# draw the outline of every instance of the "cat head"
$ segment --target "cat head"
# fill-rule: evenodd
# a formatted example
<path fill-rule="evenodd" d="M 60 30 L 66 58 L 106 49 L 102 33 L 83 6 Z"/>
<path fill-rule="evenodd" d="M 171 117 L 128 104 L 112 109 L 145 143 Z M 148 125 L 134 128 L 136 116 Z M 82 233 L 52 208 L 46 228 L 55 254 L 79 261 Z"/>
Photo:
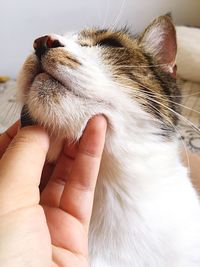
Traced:
<path fill-rule="evenodd" d="M 35 40 L 34 45 L 35 52 L 28 57 L 23 66 L 18 81 L 19 95 L 31 118 L 39 124 L 43 125 L 52 134 L 63 136 L 73 139 L 79 138 L 88 120 L 93 116 L 100 113 L 105 115 L 113 128 L 117 128 L 120 122 L 135 123 L 135 128 L 139 127 L 145 130 L 145 123 L 152 122 L 157 123 L 157 130 L 164 133 L 176 123 L 176 117 L 174 101 L 177 91 L 175 80 L 176 36 L 175 29 L 169 16 L 161 16 L 153 21 L 140 36 L 134 37 L 127 30 L 117 31 L 109 29 L 102 30 L 96 29 L 87 29 L 77 33 L 71 33 L 61 36 L 52 34 L 44 36 Z"/>

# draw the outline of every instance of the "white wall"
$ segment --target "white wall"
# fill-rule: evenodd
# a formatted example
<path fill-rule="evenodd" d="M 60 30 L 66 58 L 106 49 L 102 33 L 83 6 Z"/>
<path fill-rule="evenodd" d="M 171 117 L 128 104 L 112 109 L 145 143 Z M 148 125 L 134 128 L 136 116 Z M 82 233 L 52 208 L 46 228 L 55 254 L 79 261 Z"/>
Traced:
<path fill-rule="evenodd" d="M 25 58 L 32 50 L 32 43 L 35 38 L 41 35 L 52 32 L 59 33 L 71 30 L 76 30 L 84 27 L 99 26 L 101 27 L 112 26 L 120 27 L 125 25 L 129 25 L 133 32 L 141 31 L 148 22 L 153 18 L 159 15 L 172 11 L 173 16 L 176 23 L 181 24 L 200 25 L 200 0 L 74 0 L 70 1 L 66 0 L 0 0 L 0 75 L 9 75 L 15 78 L 20 66 Z"/>

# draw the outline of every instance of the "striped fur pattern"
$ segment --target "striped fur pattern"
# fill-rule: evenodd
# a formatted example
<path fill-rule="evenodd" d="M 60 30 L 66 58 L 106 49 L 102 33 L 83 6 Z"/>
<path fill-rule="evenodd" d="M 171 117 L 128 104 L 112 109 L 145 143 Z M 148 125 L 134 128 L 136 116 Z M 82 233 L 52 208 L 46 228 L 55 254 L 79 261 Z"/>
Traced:
<path fill-rule="evenodd" d="M 200 212 L 199 199 L 189 180 L 188 172 L 181 162 L 179 155 L 179 145 L 176 135 L 176 124 L 178 116 L 178 109 L 176 103 L 180 98 L 175 78 L 176 40 L 175 29 L 169 16 L 161 16 L 153 21 L 141 35 L 137 37 L 132 36 L 127 30 L 120 31 L 92 29 L 85 30 L 79 33 L 69 33 L 64 36 L 53 35 L 62 46 L 47 49 L 40 58 L 34 54 L 29 56 L 21 70 L 18 81 L 19 95 L 22 102 L 33 121 L 44 126 L 51 136 L 51 146 L 47 157 L 50 161 L 55 160 L 61 150 L 63 141 L 66 137 L 73 142 L 79 139 L 89 119 L 96 114 L 104 114 L 108 121 L 108 128 L 103 156 L 96 189 L 92 217 L 90 226 L 89 247 L 91 267 L 200 267 Z"/>
<path fill-rule="evenodd" d="M 141 46 L 139 38 L 135 38 L 125 29 L 124 31 L 114 32 L 107 30 L 91 30 L 83 31 L 79 36 L 81 45 L 86 46 L 93 46 L 98 45 L 102 47 L 102 55 L 103 59 L 112 75 L 112 79 L 126 87 L 131 87 L 133 90 L 133 99 L 136 95 L 138 101 L 145 110 L 165 123 L 165 125 L 173 129 L 172 125 L 176 125 L 177 119 L 177 115 L 169 110 L 178 111 L 178 106 L 173 103 L 180 100 L 179 90 L 176 84 L 176 80 L 168 73 L 163 70 L 163 64 L 159 62 Z"/>

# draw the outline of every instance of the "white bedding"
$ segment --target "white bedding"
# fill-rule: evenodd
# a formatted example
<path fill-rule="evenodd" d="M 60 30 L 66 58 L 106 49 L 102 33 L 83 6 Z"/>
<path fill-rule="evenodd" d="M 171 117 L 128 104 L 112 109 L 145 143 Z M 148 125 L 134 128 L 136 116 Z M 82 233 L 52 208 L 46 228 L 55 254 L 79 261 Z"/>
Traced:
<path fill-rule="evenodd" d="M 20 113 L 20 107 L 16 102 L 16 81 L 12 80 L 9 81 L 5 83 L 0 83 L 0 132 L 1 132 L 8 128 L 8 126 L 9 126 L 18 119 L 19 119 Z"/>
<path fill-rule="evenodd" d="M 181 26 L 176 26 L 178 50 L 177 57 L 177 59 L 178 73 L 180 77 L 186 80 L 197 82 L 200 82 L 200 28 L 196 28 Z"/>
<path fill-rule="evenodd" d="M 189 81 L 184 81 L 181 86 L 182 95 L 181 110 L 181 115 L 179 119 L 179 128 L 183 139 L 189 149 L 193 152 L 199 153 L 200 155 L 200 83 L 196 83 Z"/>

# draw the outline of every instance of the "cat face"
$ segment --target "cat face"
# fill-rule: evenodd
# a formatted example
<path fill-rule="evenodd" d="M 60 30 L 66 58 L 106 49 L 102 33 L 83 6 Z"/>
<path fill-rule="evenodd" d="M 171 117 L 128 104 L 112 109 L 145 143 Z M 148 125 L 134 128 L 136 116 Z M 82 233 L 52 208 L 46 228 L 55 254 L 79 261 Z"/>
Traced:
<path fill-rule="evenodd" d="M 171 128 L 176 121 L 173 102 L 177 92 L 174 76 L 174 71 L 176 51 L 176 43 L 175 30 L 170 18 L 166 16 L 162 16 L 152 22 L 142 35 L 135 38 L 126 31 L 120 31 L 89 29 L 78 33 L 69 33 L 64 36 L 50 35 L 37 39 L 34 43 L 35 53 L 29 56 L 25 62 L 18 79 L 19 94 L 23 103 L 26 107 L 31 118 L 38 123 L 45 126 L 52 134 L 64 136 L 73 139 L 79 138 L 88 120 L 95 115 L 101 113 L 107 117 L 111 124 L 115 126 L 118 120 L 125 120 L 130 116 L 134 116 L 137 123 L 150 119 L 161 123 L 160 129 Z"/>

